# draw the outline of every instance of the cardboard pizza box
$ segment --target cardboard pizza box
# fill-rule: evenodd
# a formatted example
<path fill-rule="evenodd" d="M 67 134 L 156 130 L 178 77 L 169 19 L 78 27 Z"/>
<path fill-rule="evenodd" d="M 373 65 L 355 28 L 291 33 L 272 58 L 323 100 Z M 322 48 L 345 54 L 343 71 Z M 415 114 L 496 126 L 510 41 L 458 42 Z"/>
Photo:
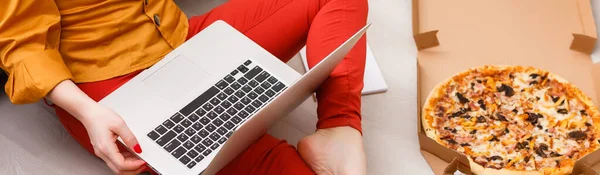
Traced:
<path fill-rule="evenodd" d="M 559 0 L 555 1 L 539 0 L 524 1 L 520 0 L 485 1 L 461 0 L 444 1 L 436 0 L 413 0 L 413 32 L 418 51 L 417 65 L 418 85 L 418 136 L 422 154 L 436 174 L 451 174 L 458 169 L 465 173 L 470 173 L 468 160 L 465 156 L 443 146 L 426 136 L 422 128 L 420 115 L 422 106 L 430 92 L 436 85 L 455 74 L 471 68 L 486 65 L 511 65 L 532 66 L 549 71 L 562 77 L 574 84 L 592 99 L 596 106 L 600 106 L 600 63 L 593 64 L 590 54 L 595 46 L 597 36 L 591 7 L 590 0 Z M 600 173 L 600 151 L 596 151 L 576 162 L 573 174 L 591 175 Z"/>

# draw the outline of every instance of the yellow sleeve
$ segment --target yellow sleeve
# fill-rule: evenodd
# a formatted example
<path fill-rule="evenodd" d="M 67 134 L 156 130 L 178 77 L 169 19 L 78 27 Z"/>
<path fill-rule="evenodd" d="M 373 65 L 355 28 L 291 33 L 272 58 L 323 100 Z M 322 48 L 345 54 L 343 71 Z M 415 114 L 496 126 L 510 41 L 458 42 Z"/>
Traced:
<path fill-rule="evenodd" d="M 37 1 L 29 0 L 12 0 L 4 2 L 0 9 L 0 68 L 4 69 L 8 75 L 8 80 L 5 86 L 5 90 L 12 103 L 18 104 L 31 103 L 40 100 L 60 82 L 68 79 L 72 79 L 72 75 L 64 63 L 61 55 L 58 50 L 60 38 L 60 14 L 57 6 L 53 0 L 41 0 Z"/>

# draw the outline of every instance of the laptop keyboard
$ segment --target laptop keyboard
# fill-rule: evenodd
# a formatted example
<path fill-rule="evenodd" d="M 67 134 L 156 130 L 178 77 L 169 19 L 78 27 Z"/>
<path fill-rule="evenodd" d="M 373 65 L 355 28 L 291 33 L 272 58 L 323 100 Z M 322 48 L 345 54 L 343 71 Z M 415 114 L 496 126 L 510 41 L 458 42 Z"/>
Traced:
<path fill-rule="evenodd" d="M 252 60 L 247 60 L 242 64 L 215 84 L 206 91 L 154 129 L 146 135 L 154 141 L 182 163 L 191 169 L 198 163 L 227 141 L 240 124 L 264 105 L 270 101 L 279 93 L 287 88 L 284 84 L 257 65 L 252 66 Z"/>

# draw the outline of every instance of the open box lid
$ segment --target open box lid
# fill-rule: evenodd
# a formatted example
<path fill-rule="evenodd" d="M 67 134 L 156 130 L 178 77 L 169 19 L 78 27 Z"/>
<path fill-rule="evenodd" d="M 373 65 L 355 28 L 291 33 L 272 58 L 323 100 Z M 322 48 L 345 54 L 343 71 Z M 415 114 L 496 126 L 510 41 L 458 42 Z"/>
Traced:
<path fill-rule="evenodd" d="M 535 0 L 524 1 L 520 0 L 484 1 L 454 0 L 450 1 L 428 0 L 412 0 L 413 6 L 413 31 L 416 44 L 418 49 L 418 101 L 419 105 L 418 114 L 418 129 L 421 152 L 436 174 L 441 174 L 445 171 L 452 171 L 458 168 L 465 172 L 469 172 L 467 158 L 452 150 L 445 148 L 426 136 L 421 128 L 420 114 L 422 106 L 431 90 L 440 82 L 459 72 L 475 67 L 486 65 L 511 65 L 532 66 L 549 71 L 562 77 L 574 84 L 593 100 L 596 106 L 600 105 L 600 63 L 593 64 L 590 55 L 595 45 L 597 36 L 591 7 L 590 0 L 567 0 L 557 1 Z M 576 163 L 574 174 L 596 174 L 592 169 L 600 173 L 600 150 L 585 157 Z"/>

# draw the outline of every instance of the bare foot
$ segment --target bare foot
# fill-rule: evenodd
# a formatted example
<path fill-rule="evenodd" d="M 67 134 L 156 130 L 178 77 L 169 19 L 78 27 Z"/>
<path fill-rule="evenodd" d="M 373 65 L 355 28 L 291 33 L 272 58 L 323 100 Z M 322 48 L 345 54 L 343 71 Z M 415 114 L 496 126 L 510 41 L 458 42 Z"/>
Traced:
<path fill-rule="evenodd" d="M 339 127 L 324 129 L 319 129 L 314 133 L 301 139 L 298 144 L 298 151 L 302 157 L 313 170 L 316 173 L 320 175 L 362 175 L 366 174 L 366 161 L 361 134 L 353 128 L 345 126 L 347 127 Z"/>

